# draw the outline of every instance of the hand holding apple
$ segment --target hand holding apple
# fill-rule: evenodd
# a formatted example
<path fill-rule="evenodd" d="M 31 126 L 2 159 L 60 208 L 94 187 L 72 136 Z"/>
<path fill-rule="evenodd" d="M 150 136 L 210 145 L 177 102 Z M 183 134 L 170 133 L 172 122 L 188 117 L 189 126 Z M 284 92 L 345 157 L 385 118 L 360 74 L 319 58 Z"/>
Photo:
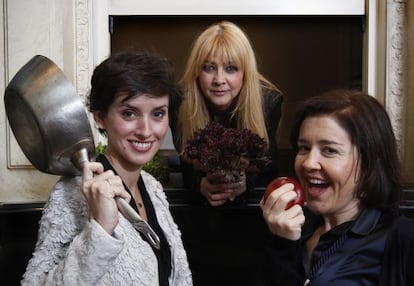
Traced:
<path fill-rule="evenodd" d="M 286 207 L 286 209 L 288 209 L 293 206 L 293 205 L 298 204 L 303 207 L 304 201 L 304 194 L 302 189 L 299 183 L 296 179 L 289 177 L 278 177 L 269 183 L 266 188 L 263 199 L 264 199 L 264 203 L 270 194 L 271 193 L 283 185 L 287 183 L 292 183 L 294 186 L 294 190 L 297 194 L 297 198 L 293 201 L 289 202 Z"/>

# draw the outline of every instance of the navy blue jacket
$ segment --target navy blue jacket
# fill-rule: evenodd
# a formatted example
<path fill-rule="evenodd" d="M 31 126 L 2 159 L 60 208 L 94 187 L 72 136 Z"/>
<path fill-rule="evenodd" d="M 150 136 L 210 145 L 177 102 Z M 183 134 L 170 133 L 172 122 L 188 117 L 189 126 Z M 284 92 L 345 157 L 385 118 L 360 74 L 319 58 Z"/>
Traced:
<path fill-rule="evenodd" d="M 347 222 L 336 227 L 322 235 L 313 253 L 311 261 L 312 267 L 308 267 L 306 252 L 306 242 L 316 228 L 323 223 L 322 218 L 312 214 L 305 208 L 306 221 L 302 233 L 302 238 L 296 242 L 274 236 L 266 252 L 265 268 L 263 274 L 263 285 L 297 286 L 303 285 L 313 267 L 319 263 L 320 267 L 316 269 L 309 285 L 318 286 L 334 285 L 339 286 L 368 285 L 382 285 L 393 286 L 414 285 L 414 271 L 409 269 L 414 262 L 414 220 L 401 216 L 395 211 L 381 211 L 374 209 L 365 209 L 355 221 Z M 332 244 L 337 244 L 337 249 L 332 249 Z M 329 251 L 331 255 L 326 255 Z"/>

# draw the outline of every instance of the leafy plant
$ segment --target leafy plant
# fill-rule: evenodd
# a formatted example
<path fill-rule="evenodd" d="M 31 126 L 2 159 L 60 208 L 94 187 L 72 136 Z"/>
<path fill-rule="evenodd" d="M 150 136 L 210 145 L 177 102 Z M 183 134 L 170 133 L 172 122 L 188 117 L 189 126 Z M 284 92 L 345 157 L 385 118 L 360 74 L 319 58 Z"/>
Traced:
<path fill-rule="evenodd" d="M 107 146 L 103 144 L 101 143 L 103 142 L 99 142 L 95 147 L 95 151 L 97 155 L 102 154 L 104 154 L 106 152 L 106 148 Z"/>
<path fill-rule="evenodd" d="M 168 182 L 170 170 L 167 164 L 163 158 L 157 153 L 153 158 L 153 159 L 148 162 L 144 165 L 142 169 L 151 174 L 158 180 L 164 184 Z"/>
<path fill-rule="evenodd" d="M 194 136 L 188 140 L 184 152 L 184 157 L 194 164 L 196 168 L 208 173 L 234 174 L 226 177 L 228 182 L 234 182 L 238 180 L 238 175 L 245 164 L 246 158 L 249 162 L 249 168 L 260 168 L 268 164 L 270 161 L 266 155 L 266 143 L 263 138 L 248 129 L 226 128 L 216 122 L 211 122 L 206 127 L 195 132 Z"/>

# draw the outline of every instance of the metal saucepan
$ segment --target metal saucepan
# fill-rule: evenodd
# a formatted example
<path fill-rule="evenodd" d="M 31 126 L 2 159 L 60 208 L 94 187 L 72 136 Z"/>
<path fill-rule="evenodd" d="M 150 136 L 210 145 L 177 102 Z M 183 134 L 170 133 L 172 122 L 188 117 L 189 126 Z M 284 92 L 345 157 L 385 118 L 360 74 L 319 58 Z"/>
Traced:
<path fill-rule="evenodd" d="M 79 169 L 72 163 L 72 155 L 78 151 L 85 148 L 89 156 L 94 156 L 94 143 L 92 133 L 84 106 L 72 85 L 59 68 L 48 58 L 39 55 L 34 57 L 18 71 L 6 88 L 4 97 L 6 113 L 12 130 L 22 150 L 31 163 L 39 170 L 46 173 L 58 175 L 75 175 L 80 173 Z"/>
<path fill-rule="evenodd" d="M 20 147 L 33 166 L 43 172 L 56 175 L 71 176 L 81 174 L 81 164 L 95 156 L 95 147 L 92 133 L 85 108 L 80 98 L 77 94 L 73 86 L 56 64 L 45 56 L 37 55 L 25 64 L 12 79 L 6 88 L 4 98 L 6 112 L 10 126 Z M 159 248 L 159 238 L 149 226 L 123 198 L 117 198 L 117 204 L 119 209 L 135 228 L 146 236 L 154 247 Z"/>

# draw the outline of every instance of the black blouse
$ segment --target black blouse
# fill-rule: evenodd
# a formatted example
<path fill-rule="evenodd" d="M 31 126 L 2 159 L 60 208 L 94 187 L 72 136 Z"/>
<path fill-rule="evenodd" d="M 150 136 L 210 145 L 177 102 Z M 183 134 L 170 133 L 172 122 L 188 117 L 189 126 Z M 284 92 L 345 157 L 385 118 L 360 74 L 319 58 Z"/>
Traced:
<path fill-rule="evenodd" d="M 146 210 L 148 223 L 154 231 L 158 236 L 160 240 L 160 249 L 152 248 L 156 257 L 158 262 L 159 284 L 161 286 L 169 286 L 169 277 L 171 273 L 171 252 L 170 247 L 163 231 L 161 227 L 158 222 L 153 204 L 146 189 L 145 184 L 141 175 L 138 181 L 138 187 L 141 193 L 142 199 Z M 107 159 L 104 155 L 99 155 L 95 161 L 102 163 L 105 170 L 111 170 L 116 174 L 116 172 Z M 139 214 L 139 211 L 135 202 L 132 198 L 130 204 Z M 140 233 L 140 236 L 152 246 L 146 237 Z M 125 189 L 132 195 L 124 183 Z"/>

